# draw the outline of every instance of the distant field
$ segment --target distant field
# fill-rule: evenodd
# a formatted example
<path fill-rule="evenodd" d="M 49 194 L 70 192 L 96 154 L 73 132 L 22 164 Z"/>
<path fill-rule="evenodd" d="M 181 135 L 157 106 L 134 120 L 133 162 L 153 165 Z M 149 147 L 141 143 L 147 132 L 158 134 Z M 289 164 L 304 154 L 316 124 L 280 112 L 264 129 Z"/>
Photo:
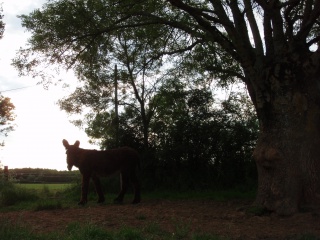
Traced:
<path fill-rule="evenodd" d="M 17 186 L 28 189 L 33 190 L 40 191 L 44 189 L 48 189 L 50 191 L 54 192 L 63 190 L 71 186 L 73 184 L 67 183 L 50 184 L 40 183 L 22 183 L 18 183 Z"/>

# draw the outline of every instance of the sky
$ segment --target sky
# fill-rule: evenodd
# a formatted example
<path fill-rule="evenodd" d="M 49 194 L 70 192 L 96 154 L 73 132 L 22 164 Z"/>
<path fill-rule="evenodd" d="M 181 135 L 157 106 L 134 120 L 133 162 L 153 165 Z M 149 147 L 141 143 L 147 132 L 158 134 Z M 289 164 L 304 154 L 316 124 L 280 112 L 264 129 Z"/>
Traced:
<path fill-rule="evenodd" d="M 45 168 L 61 170 L 67 170 L 66 165 L 66 161 L 65 150 L 62 144 L 62 139 L 67 139 L 71 145 L 79 139 L 81 148 L 96 149 L 99 147 L 88 144 L 89 139 L 84 132 L 73 125 L 65 112 L 60 111 L 57 101 L 63 97 L 68 95 L 72 92 L 72 88 L 63 89 L 61 84 L 57 86 L 51 85 L 48 90 L 45 90 L 42 85 L 37 85 L 38 79 L 34 79 L 30 77 L 19 77 L 18 72 L 11 64 L 12 59 L 14 58 L 18 49 L 26 45 L 29 35 L 21 25 L 21 21 L 16 15 L 27 14 L 36 8 L 40 8 L 46 0 L 1 0 L 2 4 L 5 26 L 4 36 L 0 41 L 0 93 L 5 97 L 9 97 L 15 106 L 16 124 L 15 131 L 9 133 L 8 137 L 1 137 L 0 141 L 4 140 L 5 146 L 0 148 L 0 161 L 3 166 L 7 166 L 11 169 L 16 168 Z M 75 83 L 76 79 L 71 71 L 57 76 L 57 79 L 61 79 L 67 83 Z"/>

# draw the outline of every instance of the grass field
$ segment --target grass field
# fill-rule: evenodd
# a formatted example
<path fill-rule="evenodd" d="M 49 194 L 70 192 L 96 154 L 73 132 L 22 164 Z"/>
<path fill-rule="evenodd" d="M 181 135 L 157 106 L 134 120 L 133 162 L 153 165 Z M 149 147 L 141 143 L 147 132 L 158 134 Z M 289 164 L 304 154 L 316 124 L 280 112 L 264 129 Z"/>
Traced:
<path fill-rule="evenodd" d="M 0 211 L 4 211 L 35 210 L 51 209 L 67 207 L 72 204 L 70 203 L 75 200 L 76 195 L 78 199 L 79 194 L 71 191 L 73 184 L 23 184 L 11 182 L 6 182 L 0 181 Z"/>
<path fill-rule="evenodd" d="M 224 190 L 216 191 L 212 190 L 202 191 L 189 191 L 185 192 L 173 191 L 161 191 L 149 192 L 143 193 L 144 198 L 151 199 L 157 199 L 164 198 L 172 200 L 195 199 L 210 199 L 218 201 L 224 201 L 230 199 L 254 199 L 256 192 L 255 190 L 249 191 L 244 191 L 240 189 L 234 189 L 232 190 Z M 20 183 L 15 185 L 22 188 L 27 190 L 34 191 L 38 193 L 47 192 L 53 194 L 66 191 L 74 185 L 70 183 L 51 184 L 35 183 L 36 184 L 30 183 L 20 184 Z M 94 195 L 95 194 L 93 189 L 91 189 L 90 194 Z M 110 193 L 106 193 L 106 195 L 110 195 Z"/>
<path fill-rule="evenodd" d="M 72 184 L 68 183 L 61 183 L 53 184 L 35 183 L 21 183 L 23 184 L 17 183 L 19 184 L 15 184 L 16 186 L 30 190 L 41 191 L 44 189 L 47 189 L 52 192 L 62 191 L 66 190 L 66 189 L 71 187 Z"/>
<path fill-rule="evenodd" d="M 42 183 L 26 183 L 28 184 L 12 183 L 9 182 L 7 186 L 3 185 L 2 186 L 0 197 L 0 211 L 23 210 L 21 209 L 30 210 L 64 208 L 68 208 L 74 206 L 74 204 L 78 202 L 80 198 L 81 186 L 73 183 L 46 184 Z M 232 190 L 225 190 L 217 191 L 211 190 L 196 192 L 198 191 L 189 191 L 185 192 L 161 190 L 161 191 L 143 192 L 143 200 L 152 199 L 184 200 L 189 199 L 203 199 L 219 201 L 226 201 L 230 199 L 253 199 L 255 195 L 255 191 L 244 191 L 240 189 L 234 189 Z M 93 186 L 89 188 L 88 203 L 91 204 L 95 204 L 97 197 Z M 117 192 L 113 192 L 109 190 L 105 190 L 106 203 L 111 203 L 116 196 Z M 132 193 L 128 193 L 127 196 L 128 199 L 132 198 Z"/>

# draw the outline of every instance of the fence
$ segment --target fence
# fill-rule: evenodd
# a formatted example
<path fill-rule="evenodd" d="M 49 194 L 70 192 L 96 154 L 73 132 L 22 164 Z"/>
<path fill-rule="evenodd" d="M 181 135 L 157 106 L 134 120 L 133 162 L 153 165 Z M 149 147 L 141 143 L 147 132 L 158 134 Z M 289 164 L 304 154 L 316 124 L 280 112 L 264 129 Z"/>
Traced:
<path fill-rule="evenodd" d="M 74 182 L 79 176 L 80 175 L 76 172 L 71 173 L 66 171 L 62 171 L 62 172 L 52 170 L 40 169 L 14 169 L 9 171 L 8 166 L 4 166 L 4 179 L 8 181 L 10 179 L 14 180 L 15 182 L 24 183 L 67 183 Z"/>

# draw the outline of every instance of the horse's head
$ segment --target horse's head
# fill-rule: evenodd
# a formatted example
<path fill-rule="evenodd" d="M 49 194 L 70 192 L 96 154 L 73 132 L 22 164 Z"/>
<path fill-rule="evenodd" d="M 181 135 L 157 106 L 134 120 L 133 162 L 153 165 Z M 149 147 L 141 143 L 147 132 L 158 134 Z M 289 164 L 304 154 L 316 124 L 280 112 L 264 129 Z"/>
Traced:
<path fill-rule="evenodd" d="M 70 145 L 67 140 L 63 139 L 63 144 L 67 151 L 66 150 L 67 158 L 67 167 L 69 171 L 72 169 L 73 165 L 78 165 L 75 163 L 77 163 L 79 156 L 79 148 L 80 142 L 78 141 L 76 141 L 74 145 Z"/>

